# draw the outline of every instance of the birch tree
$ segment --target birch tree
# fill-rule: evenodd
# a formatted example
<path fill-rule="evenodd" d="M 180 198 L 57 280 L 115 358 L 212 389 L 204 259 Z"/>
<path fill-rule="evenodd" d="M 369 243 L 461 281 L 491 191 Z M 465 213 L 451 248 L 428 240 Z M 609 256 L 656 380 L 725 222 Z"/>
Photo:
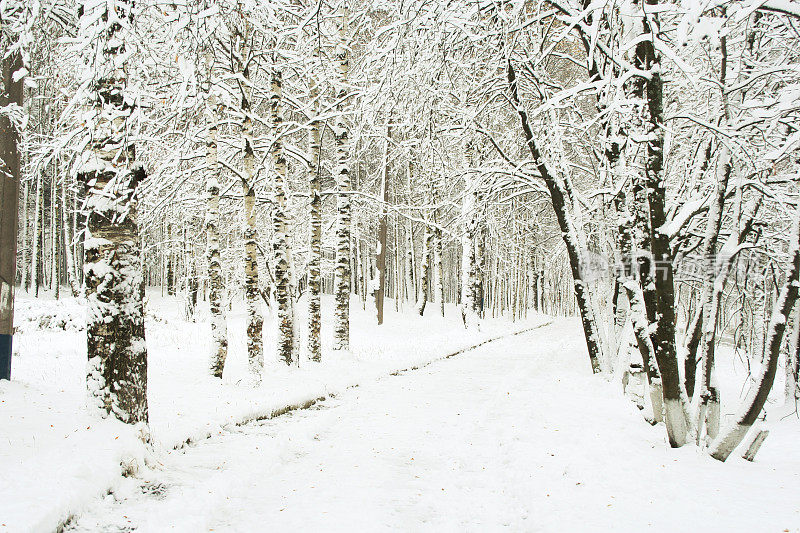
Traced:
<path fill-rule="evenodd" d="M 351 202 L 350 196 L 349 141 L 346 112 L 349 107 L 347 100 L 348 94 L 349 51 L 348 32 L 348 7 L 347 0 L 343 0 L 338 8 L 337 18 L 338 40 L 334 54 L 337 65 L 336 92 L 337 114 L 332 127 L 336 148 L 336 162 L 337 212 L 336 231 L 337 239 L 336 252 L 335 285 L 336 306 L 334 324 L 334 350 L 350 350 L 350 285 L 351 271 L 350 260 L 351 250 L 350 246 Z"/>
<path fill-rule="evenodd" d="M 84 265 L 87 303 L 89 308 L 87 320 L 88 365 L 87 384 L 93 406 L 127 423 L 138 424 L 148 422 L 147 385 L 147 350 L 145 342 L 141 248 L 137 222 L 137 189 L 147 175 L 138 160 L 131 136 L 136 109 L 136 94 L 130 91 L 128 73 L 130 62 L 136 51 L 131 36 L 135 13 L 133 4 L 126 0 L 116 0 L 113 5 L 103 0 L 85 0 L 82 4 L 79 32 L 85 63 L 85 109 L 83 118 L 89 127 L 87 146 L 80 159 L 79 176 L 87 188 L 87 237 L 84 242 Z"/>

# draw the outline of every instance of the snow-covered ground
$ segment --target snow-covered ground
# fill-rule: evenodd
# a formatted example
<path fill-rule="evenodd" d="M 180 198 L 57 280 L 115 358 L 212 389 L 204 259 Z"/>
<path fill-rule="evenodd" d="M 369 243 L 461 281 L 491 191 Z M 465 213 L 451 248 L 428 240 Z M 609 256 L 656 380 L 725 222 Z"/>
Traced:
<path fill-rule="evenodd" d="M 750 464 L 736 456 L 723 465 L 691 446 L 673 451 L 666 446 L 663 427 L 649 427 L 633 404 L 619 394 L 617 386 L 589 373 L 577 320 L 558 319 L 553 325 L 503 340 L 411 372 L 369 382 L 308 409 L 277 418 L 236 427 L 178 451 L 162 454 L 151 467 L 117 485 L 113 493 L 99 499 L 69 526 L 73 531 L 164 531 L 168 524 L 175 531 L 496 531 L 704 531 L 709 532 L 800 531 L 800 511 L 796 497 L 800 482 L 800 449 L 796 422 L 782 424 L 766 442 L 756 462 Z"/>
<path fill-rule="evenodd" d="M 266 365 L 262 382 L 256 386 L 247 375 L 244 310 L 236 304 L 228 319 L 230 349 L 223 381 L 208 377 L 209 332 L 206 309 L 201 306 L 196 323 L 186 319 L 179 298 L 161 296 L 159 291 L 149 291 L 146 326 L 149 357 L 149 401 L 152 450 L 143 447 L 133 429 L 115 421 L 98 419 L 85 411 L 85 376 L 86 356 L 84 307 L 74 299 L 31 298 L 24 294 L 17 296 L 12 381 L 0 382 L 0 531 L 50 531 L 102 495 L 121 485 L 121 472 L 146 462 L 157 464 L 169 450 L 230 431 L 232 427 L 322 397 L 339 394 L 354 385 L 366 383 L 399 370 L 423 364 L 485 340 L 543 323 L 548 318 L 532 315 L 527 321 L 487 320 L 479 332 L 465 332 L 456 309 L 448 306 L 446 319 L 437 316 L 437 306 L 429 306 L 423 318 L 410 311 L 395 313 L 393 302 L 388 300 L 384 327 L 375 326 L 372 309 L 363 310 L 357 298 L 352 301 L 352 350 L 349 354 L 330 355 L 331 334 L 323 323 L 325 361 L 321 364 L 303 363 L 300 368 L 289 368 L 269 355 L 274 344 L 274 321 L 268 316 L 265 329 Z M 331 316 L 332 299 L 323 300 L 323 315 Z"/>

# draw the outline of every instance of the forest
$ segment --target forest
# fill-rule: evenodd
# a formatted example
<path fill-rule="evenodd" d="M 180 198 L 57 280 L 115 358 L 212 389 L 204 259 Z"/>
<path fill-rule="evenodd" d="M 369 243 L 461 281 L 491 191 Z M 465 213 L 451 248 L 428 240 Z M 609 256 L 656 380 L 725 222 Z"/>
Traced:
<path fill-rule="evenodd" d="M 795 0 L 0 0 L 0 381 L 0 441 L 0 471 L 14 474 L 0 496 L 0 531 L 158 530 L 168 522 L 189 530 L 307 527 L 323 530 L 425 529 L 600 530 L 619 529 L 798 530 L 800 518 L 788 489 L 800 477 L 800 381 L 800 12 Z M 330 517 L 309 503 L 296 503 L 292 517 L 247 507 L 228 511 L 253 522 L 178 522 L 174 510 L 195 502 L 178 451 L 214 462 L 229 453 L 240 461 L 227 475 L 242 477 L 264 459 L 235 441 L 241 431 L 284 469 L 275 476 L 319 476 L 323 469 L 289 470 L 301 455 L 342 470 L 349 454 L 315 459 L 314 442 L 337 426 L 343 443 L 386 449 L 407 437 L 424 451 L 451 458 L 414 416 L 451 438 L 463 466 L 478 460 L 461 447 L 478 426 L 488 471 L 459 481 L 495 496 L 506 487 L 553 486 L 533 475 L 550 459 L 533 459 L 531 449 L 569 450 L 569 466 L 553 467 L 554 480 L 579 469 L 597 481 L 626 461 L 677 463 L 650 491 L 672 493 L 671 476 L 708 471 L 751 493 L 754 478 L 771 487 L 761 503 L 742 503 L 743 522 L 713 516 L 733 507 L 716 495 L 700 519 L 690 519 L 694 492 L 706 499 L 713 486 L 690 481 L 682 516 L 640 518 L 633 481 L 620 515 L 568 519 L 567 500 L 600 501 L 577 493 L 583 477 L 544 503 L 473 506 L 467 489 L 388 523 L 394 501 L 417 481 L 384 465 L 374 469 L 393 475 L 372 495 L 351 469 L 337 474 L 365 490 L 367 516 L 332 486 L 321 500 Z M 540 433 L 561 420 L 574 437 L 560 442 Z M 593 447 L 625 450 L 626 458 L 590 461 Z M 287 490 L 266 470 L 261 495 Z M 385 413 L 400 418 L 368 435 L 365 428 Z M 539 504 L 563 521 L 535 522 Z M 394 391 L 386 376 L 419 392 Z M 76 458 L 48 489 L 47 478 Z M 600 483 L 596 498 L 612 491 Z"/>

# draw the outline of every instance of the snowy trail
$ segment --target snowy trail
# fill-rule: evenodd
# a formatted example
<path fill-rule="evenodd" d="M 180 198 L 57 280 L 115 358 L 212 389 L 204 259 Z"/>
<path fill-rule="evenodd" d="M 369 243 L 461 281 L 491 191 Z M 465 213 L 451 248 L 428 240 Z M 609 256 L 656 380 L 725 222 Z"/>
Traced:
<path fill-rule="evenodd" d="M 421 369 L 360 386 L 315 407 L 272 420 L 249 424 L 185 449 L 160 456 L 161 464 L 125 481 L 118 490 L 82 513 L 69 527 L 77 531 L 165 531 L 211 531 L 300 530 L 319 531 L 430 530 L 597 531 L 688 530 L 723 531 L 798 531 L 800 517 L 793 498 L 800 483 L 799 470 L 733 461 L 723 466 L 690 447 L 677 451 L 665 447 L 662 428 L 647 427 L 634 407 L 606 382 L 590 375 L 579 332 L 572 321 L 561 321 L 545 328 L 497 342 Z"/>

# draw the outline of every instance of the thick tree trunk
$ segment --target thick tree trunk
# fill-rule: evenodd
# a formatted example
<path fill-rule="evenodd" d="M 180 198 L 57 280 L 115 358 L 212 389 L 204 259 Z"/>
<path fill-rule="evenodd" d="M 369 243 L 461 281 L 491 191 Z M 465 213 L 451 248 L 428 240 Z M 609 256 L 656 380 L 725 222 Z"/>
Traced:
<path fill-rule="evenodd" d="M 20 168 L 19 133 L 7 114 L 0 112 L 0 181 L 0 379 L 10 379 L 11 367 L 14 303 L 14 285 L 16 276 L 19 186 L 21 175 Z M 3 56 L 0 60 L 0 72 L 2 83 L 0 87 L 0 108 L 13 105 L 21 107 L 23 102 L 23 89 L 22 80 L 14 80 L 14 73 L 23 68 L 22 58 L 19 52 L 8 53 L 4 52 Z M 4 46 L 8 44 L 4 36 L 0 36 L 0 41 Z"/>
<path fill-rule="evenodd" d="M 318 99 L 318 88 L 316 79 L 312 77 L 310 97 L 312 101 L 314 117 L 310 124 L 309 141 L 309 182 L 311 198 L 310 205 L 310 238 L 308 268 L 309 307 L 308 312 L 308 350 L 311 361 L 321 361 L 321 269 L 322 207 L 320 165 L 321 146 L 320 129 L 320 122 L 317 118 L 319 108 Z"/>
<path fill-rule="evenodd" d="M 580 239 L 579 232 L 570 219 L 563 186 L 550 171 L 538 149 L 525 111 L 519 99 L 516 77 L 513 66 L 509 60 L 507 67 L 508 80 L 512 101 L 520 118 L 525 140 L 534 162 L 549 191 L 551 201 L 567 250 L 574 283 L 574 292 L 580 313 L 591 366 L 593 373 L 601 372 L 600 362 L 602 355 L 601 339 L 595 318 L 591 300 L 590 288 L 583 278 L 582 272 L 583 252 L 579 244 L 586 239 Z"/>
<path fill-rule="evenodd" d="M 686 405 L 679 374 L 675 336 L 675 306 L 672 258 L 669 237 L 662 229 L 666 222 L 666 196 L 663 163 L 664 134 L 663 113 L 663 84 L 660 67 L 660 58 L 650 36 L 657 32 L 657 14 L 639 13 L 630 35 L 639 38 L 635 50 L 634 65 L 640 70 L 648 73 L 648 77 L 636 76 L 630 81 L 629 95 L 636 102 L 634 113 L 638 137 L 644 145 L 643 168 L 634 179 L 634 185 L 638 184 L 640 193 L 636 196 L 634 209 L 639 213 L 648 213 L 648 235 L 644 236 L 645 246 L 649 245 L 649 255 L 646 249 L 637 255 L 640 269 L 640 277 L 649 321 L 655 321 L 655 330 L 651 335 L 663 389 L 665 420 L 669 442 L 675 448 L 686 443 L 687 432 Z M 656 4 L 656 0 L 647 0 L 648 5 Z"/>
<path fill-rule="evenodd" d="M 137 187 L 146 176 L 143 167 L 135 161 L 135 149 L 127 140 L 133 99 L 125 98 L 127 86 L 127 62 L 131 52 L 122 26 L 114 20 L 119 18 L 132 20 L 132 4 L 124 0 L 117 0 L 115 17 L 108 14 L 106 4 L 86 5 L 83 15 L 90 23 L 80 29 L 86 39 L 99 44 L 90 48 L 90 64 L 94 64 L 91 89 L 94 115 L 89 122 L 93 129 L 81 176 L 87 188 L 88 225 L 85 246 L 85 267 L 86 295 L 88 307 L 87 332 L 88 369 L 87 384 L 94 405 L 126 423 L 147 423 L 147 356 L 144 326 L 144 285 L 142 277 L 141 249 L 137 221 Z"/>
<path fill-rule="evenodd" d="M 271 153 L 274 168 L 273 187 L 275 200 L 273 208 L 273 221 L 274 239 L 273 246 L 275 293 L 277 306 L 278 329 L 277 342 L 277 356 L 288 365 L 294 361 L 294 310 L 291 286 L 291 265 L 287 225 L 286 202 L 286 181 L 287 167 L 280 130 L 283 122 L 282 111 L 282 78 L 280 70 L 273 68 L 271 83 L 270 106 L 273 132 L 275 138 L 272 144 Z"/>
<path fill-rule="evenodd" d="M 271 154 L 274 171 L 273 184 L 275 199 L 272 215 L 272 223 L 274 234 L 273 250 L 275 275 L 275 297 L 278 308 L 278 326 L 277 349 L 278 358 L 288 365 L 292 364 L 294 357 L 294 302 L 292 298 L 291 282 L 289 240 L 286 221 L 286 157 L 283 151 L 283 142 L 280 137 L 280 130 L 283 123 L 281 104 L 283 85 L 280 71 L 273 67 L 270 97 L 270 112 L 272 119 L 272 129 L 275 139 L 272 144 Z"/>
<path fill-rule="evenodd" d="M 798 297 L 798 289 L 800 285 L 800 210 L 796 217 L 790 252 L 791 264 L 786 276 L 786 280 L 773 307 L 767 344 L 766 360 L 762 363 L 760 372 L 756 377 L 754 385 L 743 402 L 734 422 L 727 427 L 710 446 L 710 455 L 723 462 L 741 442 L 758 417 L 765 404 L 774 381 L 785 330 L 793 306 Z"/>
<path fill-rule="evenodd" d="M 346 2 L 341 4 L 337 22 L 339 37 L 335 52 L 337 63 L 337 113 L 333 127 L 337 163 L 335 174 L 337 189 L 337 209 L 335 285 L 336 306 L 334 320 L 334 350 L 350 350 L 350 304 L 351 252 L 350 239 L 351 211 L 349 163 L 349 140 L 348 127 L 344 115 L 349 106 L 346 101 L 348 94 L 347 88 L 349 65 L 349 59 L 347 33 L 348 16 Z"/>

